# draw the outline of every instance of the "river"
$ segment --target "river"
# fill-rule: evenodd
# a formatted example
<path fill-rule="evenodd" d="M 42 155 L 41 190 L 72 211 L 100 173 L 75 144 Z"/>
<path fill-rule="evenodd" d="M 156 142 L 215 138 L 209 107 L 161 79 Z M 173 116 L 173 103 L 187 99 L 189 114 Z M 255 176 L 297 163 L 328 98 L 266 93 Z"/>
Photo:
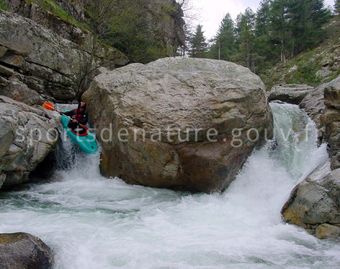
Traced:
<path fill-rule="evenodd" d="M 274 114 L 276 143 L 269 142 L 267 146 L 254 152 L 232 185 L 222 194 L 192 194 L 128 185 L 118 179 L 108 179 L 101 177 L 98 170 L 99 156 L 76 156 L 76 161 L 71 169 L 59 170 L 49 182 L 29 185 L 17 191 L 0 194 L 0 232 L 26 232 L 34 234 L 44 240 L 55 251 L 55 269 L 102 269 L 125 268 L 183 269 L 198 268 L 210 269 L 305 268 L 340 268 L 340 244 L 330 241 L 321 241 L 296 226 L 285 224 L 281 218 L 280 211 L 291 191 L 298 181 L 327 159 L 326 146 L 317 147 L 316 129 L 306 114 L 293 105 L 271 104 Z M 295 130 L 289 134 L 290 129 Z"/>

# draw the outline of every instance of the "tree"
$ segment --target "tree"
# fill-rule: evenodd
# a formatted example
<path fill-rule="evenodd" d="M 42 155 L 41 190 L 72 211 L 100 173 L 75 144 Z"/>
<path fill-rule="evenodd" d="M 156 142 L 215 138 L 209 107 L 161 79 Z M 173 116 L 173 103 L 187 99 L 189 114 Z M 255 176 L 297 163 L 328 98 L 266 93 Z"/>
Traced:
<path fill-rule="evenodd" d="M 331 14 L 329 10 L 325 8 L 324 0 L 309 0 L 299 1 L 295 0 L 288 3 L 288 11 L 289 25 L 293 42 L 291 44 L 291 57 L 307 49 L 315 46 L 323 40 L 325 36 L 325 32 L 323 28 L 324 24 L 328 22 L 331 18 Z"/>
<path fill-rule="evenodd" d="M 237 57 L 239 62 L 246 66 L 255 72 L 256 68 L 256 61 L 257 55 L 255 52 L 255 45 L 254 47 L 255 39 L 255 14 L 249 7 L 244 14 L 240 14 L 237 19 L 237 27 L 238 39 L 239 53 Z"/>
<path fill-rule="evenodd" d="M 267 65 L 274 64 L 276 56 L 272 48 L 272 42 L 270 36 L 270 22 L 271 0 L 262 0 L 256 14 L 255 25 L 255 50 L 258 55 L 257 63 L 258 69 L 263 69 L 267 67 Z"/>
<path fill-rule="evenodd" d="M 271 32 L 271 37 L 275 50 L 279 51 L 280 59 L 281 62 L 285 63 L 289 52 L 289 46 L 291 41 L 291 37 L 289 29 L 288 8 L 288 0 L 274 0 L 271 5 L 270 18 L 271 24 L 270 28 Z M 298 0 L 292 0 L 295 1 L 300 1 Z"/>
<path fill-rule="evenodd" d="M 202 58 L 206 57 L 207 47 L 206 39 L 205 39 L 202 25 L 198 25 L 195 33 L 191 39 L 190 42 L 190 46 L 189 53 L 191 57 L 196 58 Z"/>
<path fill-rule="evenodd" d="M 235 28 L 234 23 L 229 13 L 224 17 L 222 21 L 216 37 L 214 38 L 213 43 L 211 47 L 209 52 L 209 56 L 216 59 L 225 60 L 231 60 L 236 51 L 235 34 Z"/>

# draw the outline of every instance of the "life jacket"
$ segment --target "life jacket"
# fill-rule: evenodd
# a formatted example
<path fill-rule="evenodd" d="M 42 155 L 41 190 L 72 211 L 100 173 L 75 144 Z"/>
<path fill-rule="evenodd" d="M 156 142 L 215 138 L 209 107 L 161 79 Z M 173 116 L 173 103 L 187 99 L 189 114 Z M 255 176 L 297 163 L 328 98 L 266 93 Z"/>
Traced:
<path fill-rule="evenodd" d="M 77 109 L 74 116 L 74 119 L 78 121 L 78 122 L 82 122 L 84 117 L 85 117 L 85 113 L 83 113 L 79 110 L 81 109 Z"/>

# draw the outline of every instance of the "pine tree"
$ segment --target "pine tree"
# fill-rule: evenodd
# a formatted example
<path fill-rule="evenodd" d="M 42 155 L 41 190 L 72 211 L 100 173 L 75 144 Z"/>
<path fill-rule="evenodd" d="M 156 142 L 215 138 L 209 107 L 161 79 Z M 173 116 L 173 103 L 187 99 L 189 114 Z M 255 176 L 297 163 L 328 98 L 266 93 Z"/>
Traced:
<path fill-rule="evenodd" d="M 255 22 L 255 50 L 258 55 L 257 65 L 260 70 L 266 67 L 266 65 L 273 64 L 275 60 L 276 56 L 272 48 L 272 44 L 271 39 L 269 34 L 270 30 L 270 22 L 271 0 L 263 0 L 260 4 L 259 9 L 257 10 Z"/>
<path fill-rule="evenodd" d="M 289 27 L 288 8 L 288 4 L 289 0 L 274 0 L 271 5 L 270 18 L 271 23 L 270 30 L 271 39 L 273 44 L 273 49 L 279 53 L 281 62 L 285 62 L 289 52 L 289 48 L 291 41 L 292 43 L 291 36 Z M 292 0 L 295 1 L 301 1 L 299 0 Z"/>
<path fill-rule="evenodd" d="M 236 58 L 240 63 L 246 66 L 255 72 L 256 66 L 256 60 L 257 56 L 254 49 L 255 33 L 255 15 L 252 10 L 248 8 L 245 13 L 238 16 L 237 30 L 238 36 L 238 40 L 239 52 Z"/>
<path fill-rule="evenodd" d="M 290 2 L 288 6 L 290 27 L 292 33 L 293 41 L 291 51 L 291 55 L 293 56 L 300 52 L 313 47 L 320 43 L 325 37 L 325 32 L 323 28 L 324 24 L 328 22 L 331 17 L 331 14 L 329 10 L 325 8 L 324 0 L 309 0 L 299 1 L 295 0 Z"/>
<path fill-rule="evenodd" d="M 231 59 L 233 55 L 236 51 L 235 42 L 235 28 L 234 23 L 229 13 L 224 17 L 222 21 L 219 29 L 217 35 L 213 41 L 213 45 L 211 47 L 209 52 L 209 56 L 216 59 L 225 60 L 231 60 Z"/>
<path fill-rule="evenodd" d="M 193 36 L 190 41 L 190 48 L 189 53 L 191 57 L 196 58 L 202 58 L 206 57 L 207 47 L 206 39 L 205 39 L 202 25 L 198 25 L 195 33 Z"/>

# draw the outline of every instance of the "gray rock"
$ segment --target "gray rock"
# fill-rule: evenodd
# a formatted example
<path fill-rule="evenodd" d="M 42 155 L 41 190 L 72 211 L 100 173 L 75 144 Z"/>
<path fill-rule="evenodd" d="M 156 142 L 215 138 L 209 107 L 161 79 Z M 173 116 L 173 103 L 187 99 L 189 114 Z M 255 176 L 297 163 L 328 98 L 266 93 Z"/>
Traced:
<path fill-rule="evenodd" d="M 17 101 L 25 103 L 29 105 L 33 105 L 38 104 L 42 102 L 42 98 L 37 91 L 35 91 L 31 89 L 25 84 L 16 78 L 13 78 L 6 81 L 6 86 L 2 87 L 0 87 L 0 95 L 6 96 Z"/>
<path fill-rule="evenodd" d="M 165 58 L 146 65 L 134 64 L 112 71 L 105 72 L 97 76 L 88 91 L 82 97 L 88 104 L 89 113 L 96 127 L 103 149 L 101 169 L 105 176 L 119 176 L 129 183 L 157 187 L 208 192 L 225 190 L 232 181 L 255 147 L 263 144 L 266 130 L 270 138 L 272 131 L 272 115 L 265 96 L 264 85 L 259 77 L 252 73 L 246 68 L 229 62 L 201 59 Z M 127 142 L 118 139 L 118 132 L 125 129 L 129 133 Z M 209 141 L 207 133 L 212 129 L 218 132 L 217 141 Z M 234 139 L 238 133 L 232 133 L 236 129 L 243 129 L 240 136 L 241 146 Z M 112 141 L 106 141 L 105 132 L 106 128 L 113 132 Z M 259 136 L 257 140 L 248 132 L 252 128 L 257 129 Z M 181 141 L 179 137 L 188 139 Z"/>
<path fill-rule="evenodd" d="M 331 171 L 329 161 L 323 165 L 319 167 L 304 180 L 299 184 L 295 188 L 292 192 L 290 198 L 283 208 L 282 213 L 285 221 L 305 228 L 315 233 L 315 229 L 319 226 L 325 224 L 330 224 L 336 226 L 340 225 L 340 169 Z"/>
<path fill-rule="evenodd" d="M 33 108 L 4 96 L 0 96 L 0 174 L 6 175 L 5 179 L 3 183 L 3 187 L 11 187 L 28 181 L 30 173 L 35 170 L 38 164 L 42 162 L 54 148 L 58 139 L 58 133 L 56 129 L 59 121 L 55 117 L 42 110 Z"/>
<path fill-rule="evenodd" d="M 323 115 L 325 111 L 324 94 L 325 89 L 328 87 L 329 83 L 325 83 L 320 85 L 309 93 L 307 95 L 302 101 L 299 106 L 300 106 L 300 108 L 304 110 L 308 115 L 316 124 L 316 126 L 318 130 L 318 136 L 319 142 L 320 144 L 324 142 L 325 140 L 325 127 L 323 122 L 322 121 L 322 115 Z"/>
<path fill-rule="evenodd" d="M 78 86 L 86 68 L 91 64 L 94 66 L 98 65 L 103 61 L 111 63 L 111 66 L 125 64 L 128 62 L 127 58 L 121 53 L 113 48 L 100 50 L 92 63 L 90 55 L 86 50 L 77 44 L 65 39 L 31 20 L 15 14 L 4 12 L 0 12 L 0 46 L 6 50 L 0 58 L 0 76 L 2 72 L 7 80 L 10 76 L 14 76 L 31 89 L 42 95 L 62 101 L 69 101 L 75 99 L 77 95 Z M 5 65 L 1 67 L 1 63 Z"/>
<path fill-rule="evenodd" d="M 325 87 L 324 95 L 326 108 L 325 112 L 323 116 L 322 121 L 325 126 L 325 138 L 329 145 L 329 151 L 331 159 L 331 165 L 332 169 L 340 168 L 340 76 L 334 80 L 327 84 L 327 87 Z"/>
<path fill-rule="evenodd" d="M 292 84 L 287 84 L 285 85 L 275 85 L 271 90 L 269 94 L 268 100 L 270 101 L 274 101 L 276 100 L 293 104 L 295 104 L 299 105 L 304 98 L 312 91 L 314 90 L 314 88 L 308 85 Z"/>
<path fill-rule="evenodd" d="M 47 269 L 52 268 L 53 260 L 53 254 L 50 248 L 42 241 L 38 238 L 26 233 L 16 233 L 12 234 L 0 234 L 0 269 Z"/>
<path fill-rule="evenodd" d="M 3 57 L 7 51 L 8 49 L 7 48 L 0 45 L 0 57 Z"/>

